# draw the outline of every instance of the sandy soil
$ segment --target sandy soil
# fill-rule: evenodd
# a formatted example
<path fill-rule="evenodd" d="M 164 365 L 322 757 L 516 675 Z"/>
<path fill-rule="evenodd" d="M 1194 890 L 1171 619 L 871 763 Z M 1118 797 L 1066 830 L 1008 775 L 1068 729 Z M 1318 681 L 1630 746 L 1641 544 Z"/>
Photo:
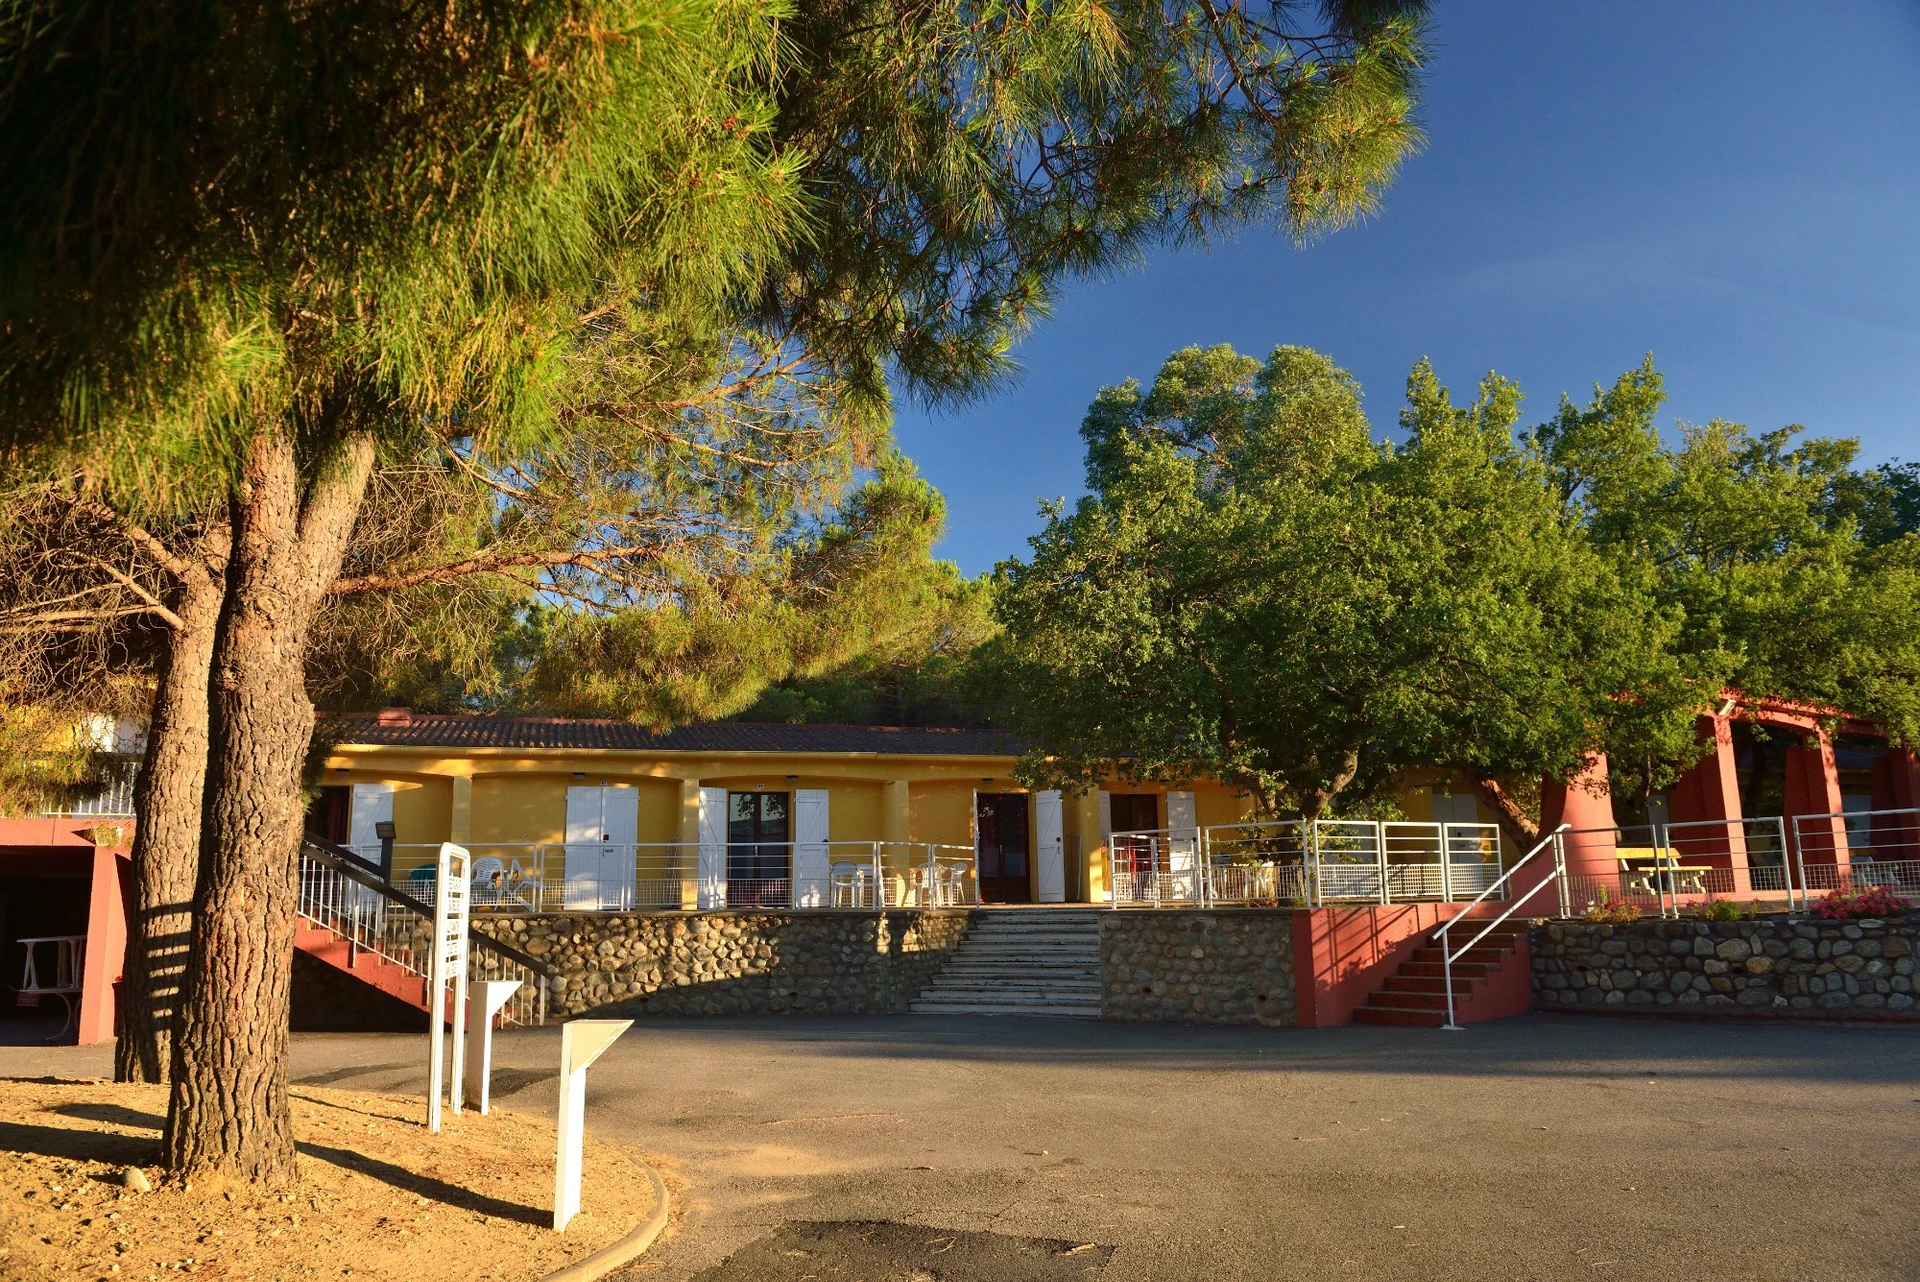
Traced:
<path fill-rule="evenodd" d="M 56 1279 L 156 1279 L 186 1273 L 200 1278 L 294 1282 L 347 1278 L 407 1282 L 521 1282 L 542 1276 L 621 1237 L 652 1211 L 651 1183 L 621 1150 L 589 1139 L 585 1152 L 583 1210 L 563 1235 L 550 1230 L 555 1139 L 552 1121 L 494 1108 L 490 1116 L 448 1114 L 440 1136 L 426 1134 L 421 1099 L 298 1086 L 292 1090 L 301 1180 L 293 1192 L 164 1184 L 153 1164 L 166 1105 L 166 1090 L 104 1081 L 0 1080 L 0 1281 L 52 1282 Z M 121 1181 L 128 1166 L 140 1166 L 154 1185 L 151 1192 L 130 1192 Z"/>

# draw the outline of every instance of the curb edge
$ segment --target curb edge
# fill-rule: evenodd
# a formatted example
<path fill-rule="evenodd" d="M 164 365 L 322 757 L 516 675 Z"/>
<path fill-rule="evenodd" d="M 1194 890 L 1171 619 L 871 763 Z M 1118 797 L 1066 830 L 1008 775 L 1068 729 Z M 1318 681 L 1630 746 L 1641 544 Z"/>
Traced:
<path fill-rule="evenodd" d="M 663 1179 L 653 1167 L 634 1153 L 623 1148 L 623 1152 L 645 1173 L 654 1190 L 656 1207 L 649 1217 L 623 1237 L 585 1258 L 539 1278 L 534 1282 L 595 1282 L 636 1259 L 648 1249 L 666 1226 L 670 1213 L 669 1195 Z"/>

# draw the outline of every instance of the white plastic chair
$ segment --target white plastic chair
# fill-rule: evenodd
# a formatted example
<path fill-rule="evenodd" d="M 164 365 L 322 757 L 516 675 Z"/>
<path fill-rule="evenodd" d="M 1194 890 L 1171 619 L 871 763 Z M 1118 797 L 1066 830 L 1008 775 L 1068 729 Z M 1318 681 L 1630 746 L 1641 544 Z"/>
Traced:
<path fill-rule="evenodd" d="M 483 856 L 473 860 L 471 867 L 471 901 L 475 904 L 498 904 L 506 892 L 506 865 L 499 857 Z"/>
<path fill-rule="evenodd" d="M 830 864 L 829 873 L 830 902 L 836 907 L 859 907 L 865 905 L 867 887 L 870 880 L 870 870 L 867 866 L 850 861 L 837 861 Z"/>

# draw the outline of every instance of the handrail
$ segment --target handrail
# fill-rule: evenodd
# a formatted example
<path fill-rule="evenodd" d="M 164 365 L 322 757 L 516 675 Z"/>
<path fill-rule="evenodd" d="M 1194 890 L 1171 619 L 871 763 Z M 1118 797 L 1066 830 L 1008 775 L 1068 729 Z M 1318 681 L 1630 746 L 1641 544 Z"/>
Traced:
<path fill-rule="evenodd" d="M 1561 884 L 1564 878 L 1564 855 L 1560 843 L 1563 834 L 1572 828 L 1564 822 L 1541 840 L 1538 844 L 1470 902 L 1450 921 L 1441 927 L 1438 933 L 1443 953 L 1443 981 L 1447 1004 L 1447 1023 L 1441 1027 L 1446 1031 L 1462 1031 L 1455 1018 L 1454 992 L 1451 981 L 1451 964 L 1483 939 L 1549 883 Z M 1512 901 L 1502 913 L 1487 924 L 1475 937 L 1456 952 L 1451 948 L 1450 930 L 1504 883 L 1548 847 L 1554 850 L 1554 878 L 1542 880 L 1518 899 Z"/>
<path fill-rule="evenodd" d="M 363 871 L 369 866 L 350 850 L 310 834 L 303 834 L 303 841 L 310 852 L 348 878 L 379 893 L 429 921 L 433 920 L 434 912 L 431 907 L 379 878 L 376 872 Z M 486 950 L 497 953 L 547 978 L 557 977 L 560 972 L 549 964 L 500 941 L 470 925 L 468 938 Z"/>

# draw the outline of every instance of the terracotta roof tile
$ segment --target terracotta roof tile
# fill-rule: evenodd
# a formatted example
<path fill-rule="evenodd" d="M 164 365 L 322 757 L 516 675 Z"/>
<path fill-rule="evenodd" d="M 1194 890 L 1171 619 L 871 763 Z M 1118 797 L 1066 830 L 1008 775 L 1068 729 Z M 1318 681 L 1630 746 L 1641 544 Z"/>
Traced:
<path fill-rule="evenodd" d="M 323 719 L 319 734 L 336 745 L 699 752 L 850 753 L 904 755 L 1015 756 L 1022 750 L 1019 741 L 1003 730 L 728 722 L 697 723 L 658 734 L 624 721 L 606 720 L 406 713 L 391 709 L 378 713 L 330 715 Z"/>

